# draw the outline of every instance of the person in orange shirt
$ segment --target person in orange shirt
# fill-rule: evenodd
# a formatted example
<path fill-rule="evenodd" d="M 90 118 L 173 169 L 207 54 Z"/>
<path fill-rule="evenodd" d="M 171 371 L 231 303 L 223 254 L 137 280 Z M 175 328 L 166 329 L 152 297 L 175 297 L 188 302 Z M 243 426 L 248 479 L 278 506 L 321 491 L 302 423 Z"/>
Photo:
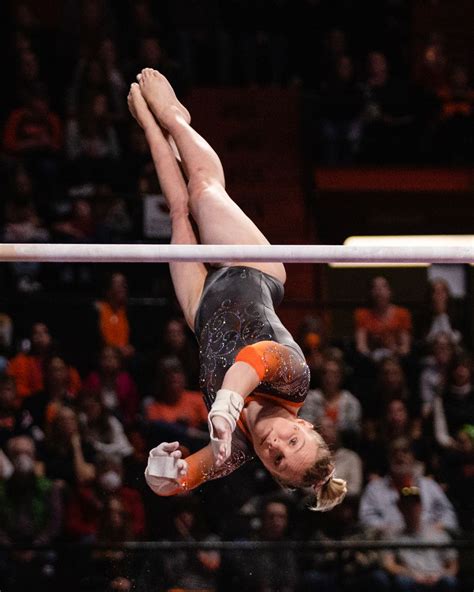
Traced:
<path fill-rule="evenodd" d="M 207 426 L 207 410 L 199 392 L 186 390 L 186 378 L 184 370 L 178 358 L 174 357 L 168 357 L 160 360 L 157 367 L 156 394 L 153 398 L 146 399 L 144 403 L 144 416 L 146 421 L 152 423 L 152 432 L 174 438 L 179 436 L 187 442 L 190 448 L 194 448 L 194 444 L 201 444 L 208 439 Z"/>
<path fill-rule="evenodd" d="M 17 392 L 19 397 L 24 398 L 28 397 L 44 388 L 44 368 L 46 361 L 54 354 L 54 344 L 48 326 L 42 322 L 38 322 L 33 324 L 31 332 L 31 351 L 27 353 L 23 352 L 19 353 L 9 361 L 7 368 L 7 374 L 15 379 Z M 68 366 L 67 370 L 68 374 L 68 390 L 72 395 L 76 395 L 79 391 L 81 387 L 81 380 L 78 372 L 73 366 Z"/>
<path fill-rule="evenodd" d="M 376 359 L 392 354 L 406 356 L 411 352 L 412 332 L 412 320 L 410 312 L 405 308 L 397 306 L 392 303 L 392 292 L 388 280 L 382 276 L 376 276 L 370 281 L 369 294 L 370 306 L 366 308 L 357 308 L 354 313 L 355 337 L 356 349 L 361 354 Z"/>
<path fill-rule="evenodd" d="M 96 308 L 98 312 L 98 328 L 100 337 L 103 345 L 107 345 L 115 347 L 119 349 L 125 358 L 129 358 L 133 356 L 135 352 L 134 346 L 130 344 L 130 326 L 127 312 L 128 288 L 126 277 L 121 272 L 116 272 L 111 274 L 108 280 L 104 300 L 96 301 Z"/>

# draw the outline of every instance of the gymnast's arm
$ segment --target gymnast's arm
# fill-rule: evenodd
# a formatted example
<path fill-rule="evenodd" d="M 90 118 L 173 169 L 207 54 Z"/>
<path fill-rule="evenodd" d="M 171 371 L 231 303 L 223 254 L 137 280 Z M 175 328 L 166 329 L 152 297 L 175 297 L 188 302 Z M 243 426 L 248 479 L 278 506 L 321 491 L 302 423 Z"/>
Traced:
<path fill-rule="evenodd" d="M 150 451 L 148 462 L 145 472 L 145 478 L 149 487 L 159 496 L 170 496 L 194 489 L 206 481 L 218 476 L 215 465 L 213 453 L 210 444 L 185 459 L 181 458 L 178 441 L 171 443 L 163 443 Z"/>
<path fill-rule="evenodd" d="M 267 340 L 245 346 L 237 355 L 234 363 L 225 374 L 221 389 L 217 393 L 208 416 L 211 444 L 217 467 L 221 466 L 230 455 L 232 434 L 236 427 L 237 421 L 243 408 L 245 400 L 259 385 L 263 381 L 271 383 L 280 373 L 282 369 L 289 365 L 292 354 L 290 348 L 273 341 Z"/>

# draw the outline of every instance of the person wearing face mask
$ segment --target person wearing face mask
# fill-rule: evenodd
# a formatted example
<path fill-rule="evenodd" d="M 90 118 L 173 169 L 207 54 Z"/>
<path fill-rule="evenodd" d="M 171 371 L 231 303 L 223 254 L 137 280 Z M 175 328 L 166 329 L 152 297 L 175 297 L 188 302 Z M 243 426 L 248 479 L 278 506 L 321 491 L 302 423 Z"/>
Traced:
<path fill-rule="evenodd" d="M 112 496 L 120 501 L 124 509 L 130 517 L 131 531 L 131 538 L 136 540 L 142 538 L 145 531 L 145 519 L 143 501 L 138 491 L 123 485 L 123 469 L 120 457 L 103 456 L 98 459 L 96 467 L 96 478 L 93 483 L 81 486 L 74 491 L 66 507 L 65 528 L 68 538 L 81 542 L 89 542 L 97 540 L 100 525 L 109 500 Z"/>
<path fill-rule="evenodd" d="M 0 544 L 5 545 L 21 544 L 31 546 L 52 544 L 60 533 L 63 511 L 60 487 L 58 483 L 39 475 L 35 472 L 36 462 L 36 454 L 34 440 L 27 436 L 16 436 L 9 440 L 6 447 L 8 456 L 13 468 L 11 476 L 5 480 L 0 480 Z M 12 553 L 9 567 L 16 589 L 29 589 L 33 583 L 37 584 L 43 577 L 42 570 L 51 558 L 41 551 L 23 550 Z"/>

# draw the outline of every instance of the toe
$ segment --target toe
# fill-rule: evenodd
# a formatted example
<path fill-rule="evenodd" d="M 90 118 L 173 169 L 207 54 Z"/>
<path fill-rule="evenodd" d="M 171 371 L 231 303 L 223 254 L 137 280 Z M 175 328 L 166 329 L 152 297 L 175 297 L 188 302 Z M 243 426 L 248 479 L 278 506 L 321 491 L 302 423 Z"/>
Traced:
<path fill-rule="evenodd" d="M 141 81 L 142 77 L 142 73 L 138 73 L 140 74 L 137 74 L 136 78 L 138 81 L 139 82 Z"/>

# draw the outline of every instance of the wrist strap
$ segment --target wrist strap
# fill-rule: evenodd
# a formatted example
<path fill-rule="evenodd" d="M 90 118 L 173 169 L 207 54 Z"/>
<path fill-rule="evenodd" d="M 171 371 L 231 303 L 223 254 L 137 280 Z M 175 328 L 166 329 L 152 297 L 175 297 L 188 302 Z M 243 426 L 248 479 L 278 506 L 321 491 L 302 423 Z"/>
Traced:
<path fill-rule="evenodd" d="M 212 417 L 219 416 L 223 418 L 230 424 L 232 433 L 235 430 L 236 424 L 244 405 L 244 399 L 240 394 L 228 389 L 219 389 L 208 416 L 208 422 L 210 435 L 211 445 L 214 455 L 217 455 L 221 445 L 225 445 L 225 457 L 228 458 L 231 453 L 231 449 L 232 439 L 227 441 L 216 437 L 214 434 L 214 427 L 212 423 Z"/>
<path fill-rule="evenodd" d="M 217 415 L 222 417 L 229 422 L 232 431 L 235 431 L 236 424 L 244 405 L 244 398 L 238 393 L 228 389 L 221 389 L 217 391 L 216 396 L 209 413 L 209 419 Z"/>

